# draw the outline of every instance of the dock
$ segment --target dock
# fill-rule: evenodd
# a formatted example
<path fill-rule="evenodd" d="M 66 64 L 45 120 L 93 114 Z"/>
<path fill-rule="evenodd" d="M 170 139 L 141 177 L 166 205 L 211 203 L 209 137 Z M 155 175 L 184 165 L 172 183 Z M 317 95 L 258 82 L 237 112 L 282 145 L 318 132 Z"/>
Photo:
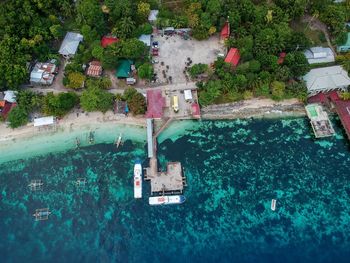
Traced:
<path fill-rule="evenodd" d="M 157 137 L 171 122 L 172 118 L 166 120 L 158 130 L 159 131 L 154 132 L 154 124 L 151 119 L 147 119 L 147 130 L 148 152 L 148 157 L 150 158 L 149 165 L 145 170 L 145 174 L 144 178 L 146 181 L 150 181 L 151 187 L 151 194 L 167 194 L 182 193 L 184 188 L 186 185 L 186 179 L 183 175 L 183 171 L 182 166 L 180 162 L 170 162 L 167 164 L 167 168 L 165 172 L 158 169 L 157 152 Z"/>
<path fill-rule="evenodd" d="M 313 103 L 315 104 L 308 104 L 305 108 L 311 124 L 313 130 L 316 138 L 322 138 L 332 136 L 336 133 L 330 121 L 327 113 L 320 104 Z"/>

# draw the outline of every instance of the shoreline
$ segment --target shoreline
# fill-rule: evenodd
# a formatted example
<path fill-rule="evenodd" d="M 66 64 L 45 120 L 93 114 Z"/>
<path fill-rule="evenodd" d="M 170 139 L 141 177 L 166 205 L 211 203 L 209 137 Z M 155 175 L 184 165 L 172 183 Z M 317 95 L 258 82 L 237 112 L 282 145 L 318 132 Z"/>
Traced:
<path fill-rule="evenodd" d="M 246 119 L 251 118 L 264 119 L 296 117 L 303 117 L 307 116 L 305 111 L 304 104 L 300 102 L 296 99 L 290 99 L 277 102 L 270 99 L 255 98 L 253 99 L 240 101 L 232 103 L 220 104 L 212 105 L 205 107 L 201 109 L 202 119 L 212 120 L 235 119 Z"/>

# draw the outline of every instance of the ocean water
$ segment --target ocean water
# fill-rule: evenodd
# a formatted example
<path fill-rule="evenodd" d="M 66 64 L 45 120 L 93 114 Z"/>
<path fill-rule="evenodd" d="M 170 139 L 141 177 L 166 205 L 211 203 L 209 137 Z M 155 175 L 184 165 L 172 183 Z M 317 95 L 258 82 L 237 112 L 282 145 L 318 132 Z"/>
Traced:
<path fill-rule="evenodd" d="M 281 120 L 183 121 L 174 123 L 159 137 L 159 162 L 164 168 L 167 161 L 182 161 L 188 185 L 185 191 L 186 201 L 183 205 L 152 207 L 148 205 L 149 182 L 144 183 L 144 199 L 133 200 L 132 173 L 134 159 L 140 158 L 147 165 L 145 141 L 129 138 L 118 151 L 112 143 L 104 143 L 8 162 L 0 163 L 0 244 L 1 262 L 350 262 L 350 157 L 349 144 L 337 120 L 333 119 L 337 134 L 333 138 L 314 140 L 309 122 L 303 118 Z M 48 220 L 36 222 L 32 215 L 36 208 L 49 207 L 52 212 Z M 45 183 L 41 191 L 31 192 L 27 186 L 31 179 L 40 179 Z M 86 186 L 78 187 L 75 183 L 78 178 L 86 178 Z M 272 198 L 277 199 L 276 212 L 269 209 Z"/>

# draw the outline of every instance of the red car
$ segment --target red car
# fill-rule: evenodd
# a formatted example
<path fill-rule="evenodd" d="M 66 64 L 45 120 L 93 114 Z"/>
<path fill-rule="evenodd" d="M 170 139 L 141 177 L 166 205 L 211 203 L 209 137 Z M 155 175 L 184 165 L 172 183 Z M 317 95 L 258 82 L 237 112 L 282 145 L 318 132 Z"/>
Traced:
<path fill-rule="evenodd" d="M 153 57 L 154 56 L 158 56 L 158 50 L 157 49 L 153 49 L 152 52 Z"/>

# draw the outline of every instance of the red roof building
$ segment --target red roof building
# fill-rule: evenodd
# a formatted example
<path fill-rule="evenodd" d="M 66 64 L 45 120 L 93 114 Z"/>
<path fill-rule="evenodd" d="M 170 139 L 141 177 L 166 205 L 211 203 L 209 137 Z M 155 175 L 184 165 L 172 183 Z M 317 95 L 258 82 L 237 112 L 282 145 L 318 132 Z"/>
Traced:
<path fill-rule="evenodd" d="M 198 103 L 193 103 L 191 106 L 192 112 L 192 116 L 195 118 L 200 118 L 200 108 Z"/>
<path fill-rule="evenodd" d="M 283 52 L 279 54 L 279 57 L 277 62 L 280 66 L 281 63 L 282 65 L 286 56 L 286 54 L 287 53 Z"/>
<path fill-rule="evenodd" d="M 340 118 L 342 124 L 345 130 L 349 140 L 350 138 L 350 100 L 337 100 L 339 101 L 335 101 L 334 106 L 335 104 L 335 108 Z"/>
<path fill-rule="evenodd" d="M 225 62 L 232 64 L 233 67 L 236 67 L 238 65 L 240 58 L 239 50 L 236 48 L 231 48 L 228 53 L 225 59 Z"/>
<path fill-rule="evenodd" d="M 105 48 L 110 45 L 119 41 L 119 39 L 115 37 L 109 36 L 103 36 L 101 40 L 101 45 L 104 49 Z"/>
<path fill-rule="evenodd" d="M 86 73 L 89 76 L 94 77 L 98 77 L 102 75 L 102 67 L 100 62 L 98 61 L 93 61 L 89 63 L 89 67 Z"/>
<path fill-rule="evenodd" d="M 6 120 L 9 113 L 13 108 L 17 106 L 17 104 L 15 103 L 11 103 L 6 101 L 4 107 L 2 109 L 1 114 L 3 118 L 4 119 Z"/>
<path fill-rule="evenodd" d="M 230 26 L 228 21 L 226 21 L 221 31 L 221 32 L 220 36 L 221 40 L 227 40 L 225 39 L 229 38 L 230 34 Z"/>
<path fill-rule="evenodd" d="M 165 106 L 165 99 L 162 95 L 162 91 L 160 90 L 147 90 L 147 111 L 145 115 L 146 119 L 147 118 L 159 119 L 163 117 L 163 109 Z"/>

